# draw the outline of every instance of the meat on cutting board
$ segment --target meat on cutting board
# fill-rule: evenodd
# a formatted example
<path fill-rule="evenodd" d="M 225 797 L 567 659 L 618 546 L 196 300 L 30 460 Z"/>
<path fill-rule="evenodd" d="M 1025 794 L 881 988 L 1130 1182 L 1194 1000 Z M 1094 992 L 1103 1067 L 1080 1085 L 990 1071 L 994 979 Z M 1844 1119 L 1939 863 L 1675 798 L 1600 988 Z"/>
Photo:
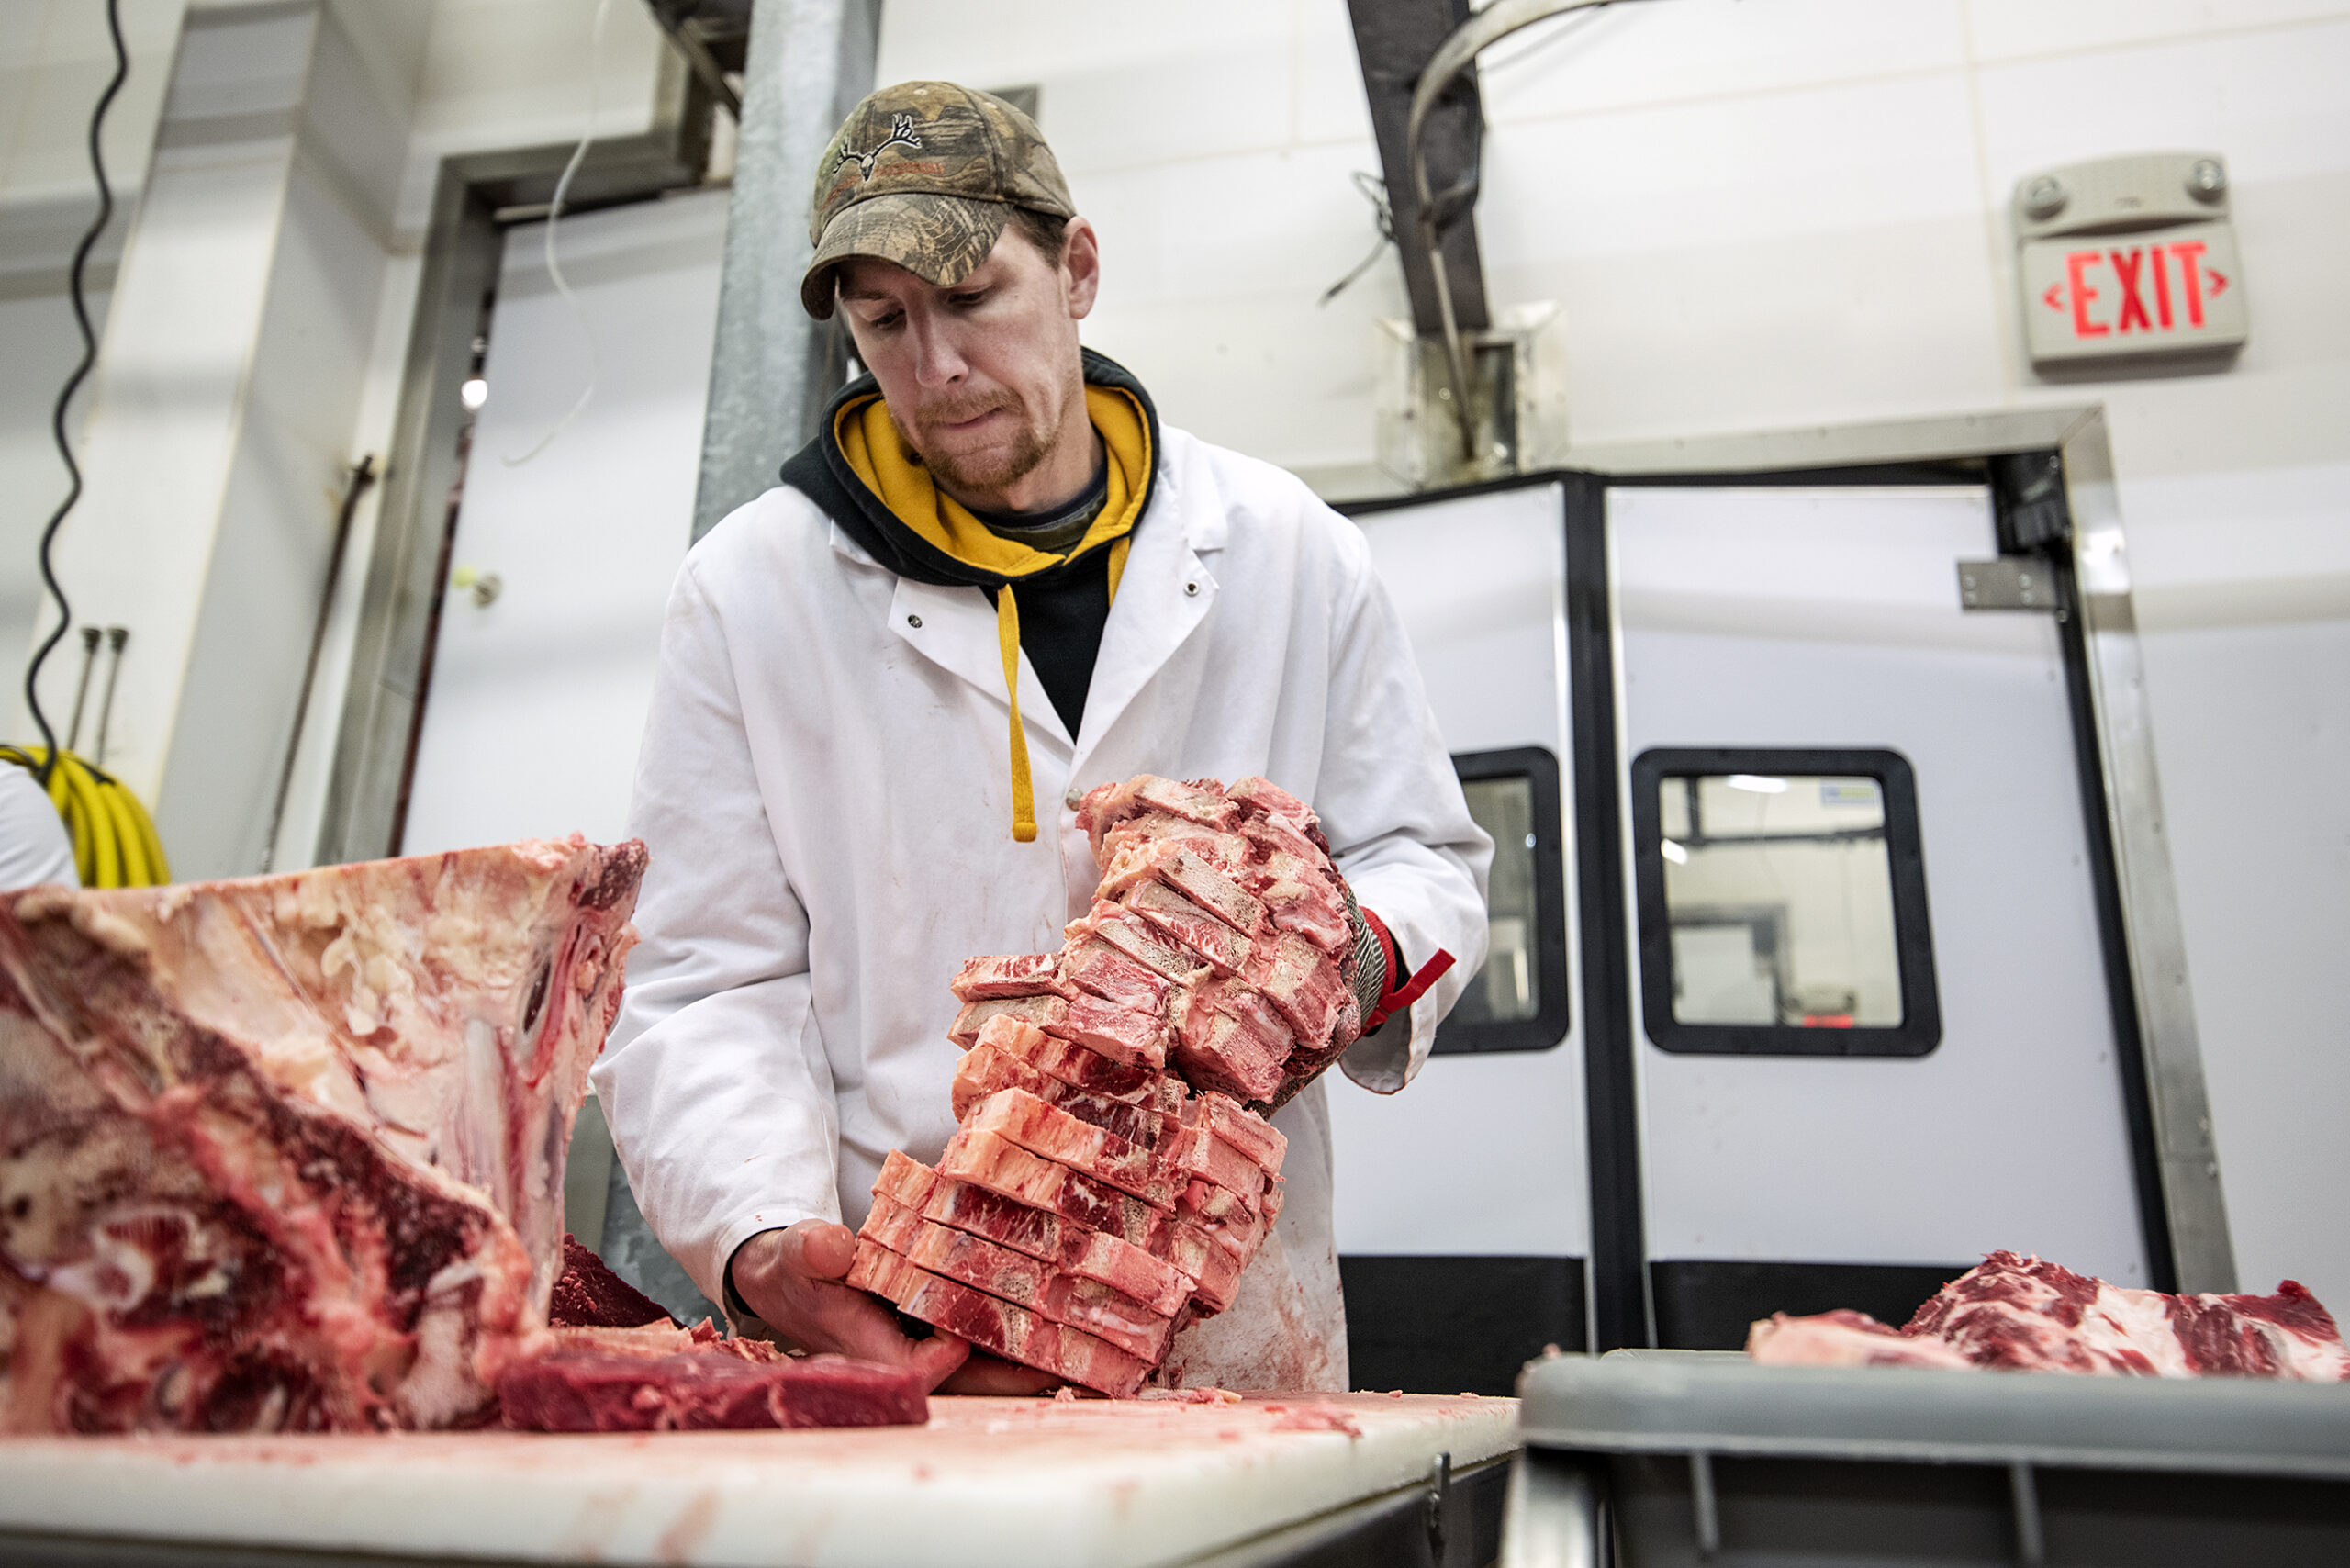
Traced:
<path fill-rule="evenodd" d="M 1936 1365 L 2128 1376 L 2244 1376 L 2316 1382 L 2350 1381 L 2350 1355 L 2329 1312 L 2302 1285 L 2287 1280 L 2275 1294 L 2175 1294 L 2121 1287 L 2032 1257 L 2000 1250 L 1942 1289 L 1898 1330 L 1849 1309 L 1808 1318 L 1778 1315 L 1752 1326 L 1747 1351 L 1758 1361 L 1785 1365 Z"/>
<path fill-rule="evenodd" d="M 1066 927 L 1060 954 L 973 957 L 952 982 L 961 1006 L 949 1036 L 966 1050 L 951 1087 L 957 1128 L 932 1170 L 893 1152 L 875 1186 L 876 1204 L 858 1238 L 858 1276 L 909 1314 L 961 1333 L 931 1309 L 978 1324 L 981 1346 L 1097 1387 L 1126 1375 L 1124 1362 L 1094 1361 L 1051 1332 L 1096 1330 L 1111 1350 L 1156 1364 L 1174 1327 L 1225 1309 L 1280 1208 L 1285 1139 L 1263 1119 L 1336 1058 L 1360 1034 L 1347 890 L 1310 810 L 1264 779 L 1172 781 L 1146 775 L 1087 794 L 1077 811 L 1102 870 L 1091 909 Z M 1086 1311 L 1139 1309 L 1146 1321 L 1094 1319 Z"/>
<path fill-rule="evenodd" d="M 562 1166 L 588 1070 L 617 1009 L 643 846 L 597 847 L 575 837 L 236 881 L 95 892 L 43 888 L 0 897 L 0 1299 L 14 1344 L 6 1418 L 14 1430 L 324 1430 L 460 1425 L 487 1417 L 501 1369 L 544 1348 L 546 1306 L 560 1262 Z"/>
<path fill-rule="evenodd" d="M 509 1367 L 497 1381 L 504 1424 L 513 1430 L 554 1432 L 624 1432 L 922 1425 L 928 1419 L 925 1384 L 919 1372 L 838 1356 L 746 1358 L 717 1353 L 685 1353 L 655 1358 L 568 1350 Z"/>

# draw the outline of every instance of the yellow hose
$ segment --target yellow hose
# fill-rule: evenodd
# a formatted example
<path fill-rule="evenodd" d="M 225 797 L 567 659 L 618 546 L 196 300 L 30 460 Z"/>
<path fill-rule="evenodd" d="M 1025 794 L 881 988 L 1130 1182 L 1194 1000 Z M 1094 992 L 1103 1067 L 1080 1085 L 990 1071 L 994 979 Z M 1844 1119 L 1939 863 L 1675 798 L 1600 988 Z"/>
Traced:
<path fill-rule="evenodd" d="M 49 779 L 48 792 L 65 824 L 73 847 L 78 873 L 84 887 L 109 888 L 162 885 L 170 880 L 169 868 L 151 817 L 133 793 L 118 780 L 73 752 L 64 752 Z M 49 756 L 45 748 L 0 745 L 0 759 L 38 772 Z"/>

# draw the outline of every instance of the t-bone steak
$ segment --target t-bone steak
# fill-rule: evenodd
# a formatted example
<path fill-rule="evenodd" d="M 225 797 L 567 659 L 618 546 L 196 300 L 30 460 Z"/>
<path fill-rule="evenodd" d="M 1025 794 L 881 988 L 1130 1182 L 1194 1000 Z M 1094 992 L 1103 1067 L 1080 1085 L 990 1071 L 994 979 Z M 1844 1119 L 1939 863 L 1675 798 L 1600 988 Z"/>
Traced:
<path fill-rule="evenodd" d="M 1346 890 L 1311 810 L 1263 778 L 1178 782 L 1146 775 L 1086 795 L 1077 812 L 1102 870 L 1091 909 L 1069 925 L 1058 954 L 974 956 L 950 983 L 960 1008 L 948 1036 L 966 1051 L 951 1088 L 958 1128 L 933 1167 L 891 1152 L 859 1238 L 850 1282 L 983 1350 L 1117 1396 L 1135 1393 L 1185 1324 L 1225 1309 L 1280 1206 L 1284 1138 L 1264 1117 L 1304 1088 L 1360 1033 Z"/>
<path fill-rule="evenodd" d="M 1943 1288 L 1898 1330 L 1851 1309 L 1799 1318 L 1780 1314 L 1752 1326 L 1747 1350 L 1755 1361 L 1777 1365 L 1901 1365 L 2140 1376 L 2239 1376 L 2319 1382 L 2350 1381 L 2350 1355 L 2330 1314 L 2304 1286 L 2286 1280 L 2275 1294 L 2174 1294 L 2117 1286 L 2035 1258 L 2001 1250 Z"/>
<path fill-rule="evenodd" d="M 589 1065 L 618 1008 L 643 846 L 595 846 L 576 836 L 235 881 L 96 892 L 46 887 L 0 896 L 0 1303 L 11 1355 L 0 1412 L 16 1431 L 349 1430 L 476 1425 L 491 1418 L 499 1372 L 549 1348 L 545 1308 L 561 1261 L 563 1165 Z"/>

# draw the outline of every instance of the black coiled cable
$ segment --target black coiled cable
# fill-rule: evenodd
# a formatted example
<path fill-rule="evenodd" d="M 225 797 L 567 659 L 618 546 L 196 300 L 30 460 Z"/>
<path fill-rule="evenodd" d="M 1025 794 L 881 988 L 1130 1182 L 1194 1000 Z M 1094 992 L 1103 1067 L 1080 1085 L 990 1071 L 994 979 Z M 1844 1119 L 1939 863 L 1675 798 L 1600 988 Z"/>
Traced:
<path fill-rule="evenodd" d="M 129 74 L 129 62 L 119 19 L 119 0 L 106 0 L 106 14 L 116 62 L 115 71 L 94 107 L 87 132 L 89 156 L 99 196 L 99 210 L 75 249 L 70 269 L 70 296 L 84 348 L 81 359 L 60 390 L 51 414 L 54 443 L 70 476 L 69 493 L 50 519 L 39 539 L 39 567 L 48 592 L 57 602 L 60 622 L 33 655 L 24 680 L 28 705 L 44 740 L 44 758 L 37 773 L 45 788 L 58 764 L 59 750 L 53 730 L 43 711 L 37 689 L 38 675 L 47 657 L 71 629 L 73 612 L 52 567 L 51 550 L 61 526 L 82 495 L 83 480 L 67 430 L 68 405 L 94 367 L 98 347 L 84 293 L 88 257 L 113 216 L 114 203 L 100 142 L 105 118 Z"/>

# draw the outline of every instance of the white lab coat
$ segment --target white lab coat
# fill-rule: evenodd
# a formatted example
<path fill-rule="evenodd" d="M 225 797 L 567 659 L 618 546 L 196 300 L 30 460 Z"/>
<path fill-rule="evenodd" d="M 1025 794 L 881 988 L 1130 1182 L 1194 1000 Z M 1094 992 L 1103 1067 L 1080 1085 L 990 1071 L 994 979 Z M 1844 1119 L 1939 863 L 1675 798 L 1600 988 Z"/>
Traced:
<path fill-rule="evenodd" d="M 631 818 L 651 850 L 623 1012 L 593 1078 L 634 1193 L 655 1234 L 714 1302 L 727 1259 L 753 1233 L 813 1217 L 861 1224 L 879 1162 L 892 1148 L 934 1159 L 953 1130 L 950 979 L 968 955 L 1057 950 L 1063 923 L 1088 908 L 1099 872 L 1069 809 L 1086 788 L 1144 772 L 1228 781 L 1260 773 L 1313 805 L 1361 903 L 1382 915 L 1414 965 L 1446 948 L 1459 962 L 1430 993 L 1344 1058 L 1348 1075 L 1382 1093 L 1400 1089 L 1426 1058 L 1436 1025 L 1483 958 L 1489 841 L 1470 818 L 1406 643 L 1359 532 L 1285 472 L 1165 430 L 1156 481 L 1103 634 L 1080 735 L 1069 735 L 1024 655 L 1020 692 L 1041 831 L 1033 844 L 1013 839 L 1004 687 L 994 610 L 981 590 L 904 581 L 879 566 L 800 491 L 778 487 L 727 517 L 688 554 L 670 596 Z M 1192 1385 L 1332 1389 L 1348 1386 L 1343 1312 L 1331 1226 L 1331 1156 L 1324 1087 L 1316 1083 L 1274 1118 L 1288 1137 L 1286 1206 L 1229 1311 L 1179 1336 L 1166 1371 Z"/>

